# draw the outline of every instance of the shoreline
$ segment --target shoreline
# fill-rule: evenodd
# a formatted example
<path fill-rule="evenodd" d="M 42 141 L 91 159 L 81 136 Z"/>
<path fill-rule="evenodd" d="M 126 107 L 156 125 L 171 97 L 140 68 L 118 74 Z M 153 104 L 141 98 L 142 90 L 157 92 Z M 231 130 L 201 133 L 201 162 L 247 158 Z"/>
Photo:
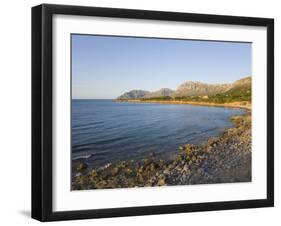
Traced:
<path fill-rule="evenodd" d="M 199 145 L 185 144 L 180 146 L 174 160 L 164 160 L 154 156 L 153 153 L 149 156 L 137 161 L 133 159 L 114 163 L 110 163 L 97 169 L 89 168 L 83 160 L 74 164 L 72 171 L 72 190 L 116 188 L 142 187 L 151 186 L 177 185 L 218 183 L 247 182 L 251 181 L 251 108 L 246 108 L 247 111 L 242 115 L 235 115 L 230 118 L 234 127 L 225 130 L 218 136 L 208 138 L 207 142 Z"/>
<path fill-rule="evenodd" d="M 191 105 L 204 106 L 217 107 L 236 108 L 244 109 L 250 111 L 252 107 L 250 103 L 245 101 L 246 102 L 238 102 L 222 103 L 204 102 L 186 101 L 175 101 L 177 100 L 172 101 L 168 101 L 148 100 L 131 99 L 129 99 L 131 100 L 114 100 L 114 102 L 118 102 L 139 103 L 148 103 L 167 104 L 172 104 L 179 105 L 184 104 Z"/>

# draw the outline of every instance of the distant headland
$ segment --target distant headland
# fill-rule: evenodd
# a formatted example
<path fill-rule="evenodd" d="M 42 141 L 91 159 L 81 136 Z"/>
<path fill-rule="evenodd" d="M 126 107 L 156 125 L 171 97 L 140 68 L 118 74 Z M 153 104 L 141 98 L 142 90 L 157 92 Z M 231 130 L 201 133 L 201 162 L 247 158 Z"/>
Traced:
<path fill-rule="evenodd" d="M 204 83 L 196 81 L 190 81 L 182 83 L 176 90 L 165 88 L 152 92 L 143 90 L 132 90 L 121 95 L 114 101 L 134 102 L 138 102 L 172 104 L 192 104 L 197 105 L 218 106 L 235 107 L 239 107 L 247 109 L 251 109 L 251 88 L 252 84 L 251 77 L 249 76 L 231 83 L 223 84 L 212 84 Z"/>

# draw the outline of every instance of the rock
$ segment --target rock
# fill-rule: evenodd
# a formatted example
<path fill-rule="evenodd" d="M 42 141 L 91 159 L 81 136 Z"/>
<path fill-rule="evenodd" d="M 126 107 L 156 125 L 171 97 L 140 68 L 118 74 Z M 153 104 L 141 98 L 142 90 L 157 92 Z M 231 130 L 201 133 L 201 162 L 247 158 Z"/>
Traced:
<path fill-rule="evenodd" d="M 149 165 L 153 162 L 152 159 L 148 158 L 149 159 L 145 159 L 143 160 L 144 164 L 145 165 Z"/>
<path fill-rule="evenodd" d="M 163 167 L 164 163 L 165 163 L 164 160 L 160 159 L 159 162 L 159 167 Z"/>
<path fill-rule="evenodd" d="M 171 174 L 170 173 L 169 169 L 165 169 L 163 172 L 163 174 L 167 175 Z"/>
<path fill-rule="evenodd" d="M 187 154 L 189 154 L 193 151 L 195 150 L 196 151 L 197 150 L 195 145 L 190 144 L 186 144 L 184 147 Z"/>
<path fill-rule="evenodd" d="M 125 168 L 127 165 L 125 161 L 121 161 L 120 166 L 120 167 Z"/>
<path fill-rule="evenodd" d="M 79 172 L 80 173 L 76 173 L 75 176 L 76 177 L 80 177 L 82 174 Z"/>
<path fill-rule="evenodd" d="M 204 169 L 200 168 L 199 168 L 197 172 L 199 173 L 197 174 L 203 174 L 204 173 Z"/>
<path fill-rule="evenodd" d="M 174 169 L 177 171 L 182 171 L 182 167 L 179 165 Z"/>
<path fill-rule="evenodd" d="M 79 164 L 77 168 L 78 171 L 86 170 L 88 167 L 88 165 L 84 162 L 83 162 Z"/>
<path fill-rule="evenodd" d="M 118 167 L 114 167 L 112 170 L 112 175 L 114 176 L 118 174 L 119 170 L 119 168 Z"/>
<path fill-rule="evenodd" d="M 154 182 L 155 184 L 156 179 L 155 175 L 154 177 L 153 175 L 149 180 L 149 182 L 153 184 Z"/>
<path fill-rule="evenodd" d="M 153 162 L 150 166 L 150 171 L 154 171 L 155 169 L 156 168 L 154 163 Z"/>
<path fill-rule="evenodd" d="M 183 168 L 183 172 L 188 172 L 189 170 L 188 165 L 186 163 Z"/>
<path fill-rule="evenodd" d="M 131 175 L 132 173 L 132 171 L 129 167 L 126 171 L 126 172 L 127 175 Z"/>
<path fill-rule="evenodd" d="M 138 175 L 137 180 L 139 183 L 143 183 L 144 181 L 144 179 L 142 175 L 138 174 L 137 177 Z"/>
<path fill-rule="evenodd" d="M 199 166 L 202 161 L 201 158 L 197 158 L 196 162 L 197 166 L 198 164 Z"/>
<path fill-rule="evenodd" d="M 178 155 L 178 158 L 176 158 L 180 161 L 183 161 L 184 160 L 184 156 L 182 155 Z"/>
<path fill-rule="evenodd" d="M 138 168 L 137 171 L 140 175 L 141 174 L 143 173 L 143 167 L 142 166 Z"/>
<path fill-rule="evenodd" d="M 219 162 L 220 161 L 220 157 L 218 156 L 216 156 L 214 157 L 216 162 Z"/>
<path fill-rule="evenodd" d="M 160 179 L 157 184 L 157 186 L 162 186 L 166 185 L 165 182 L 165 180 L 164 179 Z"/>
<path fill-rule="evenodd" d="M 92 170 L 91 172 L 91 176 L 94 177 L 96 177 L 98 175 L 96 170 Z"/>
<path fill-rule="evenodd" d="M 157 186 L 162 186 L 166 185 L 165 180 L 166 179 L 165 176 L 162 175 L 158 181 L 157 184 Z"/>
<path fill-rule="evenodd" d="M 105 188 L 106 184 L 107 184 L 106 181 L 103 180 L 99 182 L 96 184 L 96 187 L 99 189 Z"/>

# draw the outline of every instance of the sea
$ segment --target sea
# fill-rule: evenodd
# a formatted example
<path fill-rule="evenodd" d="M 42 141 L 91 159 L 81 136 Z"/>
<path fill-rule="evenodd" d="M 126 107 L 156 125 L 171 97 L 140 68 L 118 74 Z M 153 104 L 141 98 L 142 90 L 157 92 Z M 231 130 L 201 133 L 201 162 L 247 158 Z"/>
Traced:
<path fill-rule="evenodd" d="M 72 99 L 72 137 L 71 141 L 72 145 L 72 160 L 84 159 L 92 168 L 96 168 L 119 161 L 126 160 L 139 160 L 151 155 L 157 156 L 164 159 L 173 158 L 178 151 L 180 146 L 188 143 L 198 145 L 206 142 L 209 137 L 219 135 L 223 129 L 229 128 L 233 126 L 230 120 L 230 116 L 243 114 L 244 110 L 231 108 L 189 105 L 147 103 L 117 102 L 113 100 L 100 100 L 94 99 L 88 100 Z"/>

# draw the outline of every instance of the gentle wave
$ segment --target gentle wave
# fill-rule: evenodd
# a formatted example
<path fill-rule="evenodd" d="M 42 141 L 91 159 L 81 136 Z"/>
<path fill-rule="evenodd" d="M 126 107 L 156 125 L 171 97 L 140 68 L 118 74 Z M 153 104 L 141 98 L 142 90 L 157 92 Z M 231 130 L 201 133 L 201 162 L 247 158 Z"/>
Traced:
<path fill-rule="evenodd" d="M 90 165 L 100 166 L 110 162 L 126 159 L 142 157 L 148 153 L 153 152 L 160 155 L 171 153 L 176 151 L 180 145 L 187 143 L 199 144 L 211 136 L 215 136 L 219 134 L 221 128 L 228 128 L 232 126 L 229 120 L 230 116 L 243 113 L 243 110 L 185 105 L 138 104 L 136 103 L 130 103 L 114 102 L 110 100 L 76 100 L 72 102 L 72 159 L 86 158 Z"/>

